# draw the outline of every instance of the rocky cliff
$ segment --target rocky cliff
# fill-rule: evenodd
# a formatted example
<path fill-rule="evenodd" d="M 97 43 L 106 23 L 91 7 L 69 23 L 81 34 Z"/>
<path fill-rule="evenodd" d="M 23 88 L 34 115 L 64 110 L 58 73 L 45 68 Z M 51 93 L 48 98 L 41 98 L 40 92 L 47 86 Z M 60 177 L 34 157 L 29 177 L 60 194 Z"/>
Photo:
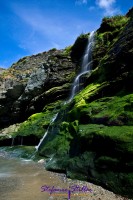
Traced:
<path fill-rule="evenodd" d="M 16 122 L 22 122 L 15 127 L 9 126 L 10 136 L 16 138 L 18 145 L 18 137 L 28 138 L 29 145 L 38 141 L 34 138 L 41 138 L 47 129 L 47 134 L 39 148 L 39 154 L 47 158 L 46 169 L 66 173 L 68 177 L 91 181 L 101 185 L 115 192 L 133 198 L 133 163 L 132 159 L 133 155 L 133 87 L 132 89 L 133 80 L 133 8 L 125 16 L 106 17 L 103 20 L 100 27 L 96 32 L 95 37 L 95 46 L 93 50 L 93 68 L 91 76 L 84 75 L 84 89 L 77 94 L 71 102 L 63 104 L 63 101 L 68 97 L 73 79 L 81 64 L 82 58 L 87 42 L 88 34 L 83 34 L 78 37 L 73 46 L 61 51 L 53 49 L 53 50 L 34 56 L 23 58 L 1 74 L 1 99 L 0 97 L 1 108 L 0 113 L 2 125 L 8 126 Z M 4 128 L 1 132 L 1 139 L 0 145 L 4 144 L 4 134 L 8 135 L 9 131 Z M 58 112 L 58 114 L 54 122 L 51 121 Z"/>
<path fill-rule="evenodd" d="M 1 127 L 9 125 L 15 123 L 23 121 L 29 116 L 34 113 L 41 111 L 46 104 L 59 100 L 66 98 L 69 94 L 70 89 L 70 85 L 75 75 L 76 65 L 71 61 L 71 57 L 67 51 L 67 49 L 63 50 L 58 50 L 54 49 L 40 54 L 22 58 L 18 62 L 14 64 L 8 69 L 2 72 L 0 76 L 0 121 Z"/>

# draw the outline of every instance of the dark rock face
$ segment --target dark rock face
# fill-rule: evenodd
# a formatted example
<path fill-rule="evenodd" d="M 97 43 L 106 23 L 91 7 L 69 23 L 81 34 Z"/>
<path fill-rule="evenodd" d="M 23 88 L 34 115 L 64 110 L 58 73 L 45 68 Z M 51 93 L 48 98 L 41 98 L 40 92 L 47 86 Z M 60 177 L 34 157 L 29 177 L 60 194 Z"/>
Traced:
<path fill-rule="evenodd" d="M 86 46 L 86 43 L 87 45 L 89 35 L 87 34 L 81 34 L 76 40 L 73 46 L 72 47 L 71 55 L 72 59 L 74 62 L 78 62 L 81 63 L 82 59 Z"/>
<path fill-rule="evenodd" d="M 63 51 L 55 50 L 51 50 L 51 51 L 28 57 L 21 59 L 16 63 L 11 66 L 12 67 L 1 73 L 0 82 L 0 120 L 1 126 L 6 126 L 10 124 L 22 121 L 32 114 L 40 111 L 48 103 L 50 103 L 59 99 L 63 99 L 67 97 L 69 93 L 70 88 L 70 84 L 75 74 L 76 65 L 72 62 L 70 56 L 63 53 Z"/>

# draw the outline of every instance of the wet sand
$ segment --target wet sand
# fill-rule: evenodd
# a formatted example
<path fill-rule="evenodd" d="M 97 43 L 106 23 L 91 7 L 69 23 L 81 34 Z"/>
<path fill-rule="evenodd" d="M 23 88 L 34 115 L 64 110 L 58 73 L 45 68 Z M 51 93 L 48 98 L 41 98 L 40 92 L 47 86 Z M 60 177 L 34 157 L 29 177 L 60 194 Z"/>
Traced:
<path fill-rule="evenodd" d="M 68 179 L 64 175 L 46 171 L 41 163 L 37 163 L 31 160 L 18 159 L 10 158 L 6 157 L 4 153 L 0 153 L 0 200 L 68 200 L 66 199 L 77 200 L 125 200 L 126 198 L 121 197 L 111 192 L 93 184 L 81 181 L 74 180 Z M 48 191 L 40 192 L 44 189 L 41 189 L 42 186 L 49 186 L 49 189 L 53 187 L 57 189 L 63 189 L 61 188 L 71 190 L 67 188 L 74 187 L 79 187 L 80 189 L 84 187 L 88 188 L 90 190 L 87 192 L 76 192 L 69 194 L 69 192 L 64 192 L 66 193 L 61 192 L 57 192 L 50 195 Z M 76 185 L 78 186 L 73 186 Z"/>

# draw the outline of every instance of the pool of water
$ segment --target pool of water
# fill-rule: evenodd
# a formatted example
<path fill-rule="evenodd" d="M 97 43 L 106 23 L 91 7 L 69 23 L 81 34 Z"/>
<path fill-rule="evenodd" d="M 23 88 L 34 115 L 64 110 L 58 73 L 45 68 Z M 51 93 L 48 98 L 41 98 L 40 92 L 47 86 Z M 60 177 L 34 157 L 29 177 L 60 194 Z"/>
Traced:
<path fill-rule="evenodd" d="M 22 160 L 13 159 L 1 158 L 0 156 L 0 199 L 3 200 L 33 200 L 42 200 L 49 199 L 49 197 L 48 193 L 41 192 L 41 186 L 46 185 L 53 185 L 61 184 L 61 180 L 58 177 L 51 173 L 44 170 L 43 166 L 32 161 Z"/>
<path fill-rule="evenodd" d="M 67 187 L 68 185 L 64 175 L 62 174 L 60 175 L 55 173 L 49 172 L 45 170 L 43 164 L 38 163 L 31 160 L 30 159 L 14 158 L 8 155 L 9 154 L 3 151 L 0 151 L 0 200 L 42 200 L 55 199 L 59 199 L 61 198 L 56 198 L 51 195 L 51 197 L 48 192 L 40 192 L 42 191 L 41 187 L 45 185 L 47 186 L 54 187 L 52 186 L 59 187 Z M 67 199 L 67 196 L 63 199 Z"/>

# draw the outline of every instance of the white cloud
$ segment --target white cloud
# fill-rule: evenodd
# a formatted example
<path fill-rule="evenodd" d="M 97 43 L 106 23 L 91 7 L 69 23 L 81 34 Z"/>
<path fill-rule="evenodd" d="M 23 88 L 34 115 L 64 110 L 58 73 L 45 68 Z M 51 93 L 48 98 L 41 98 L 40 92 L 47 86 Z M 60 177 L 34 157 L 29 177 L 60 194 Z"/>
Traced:
<path fill-rule="evenodd" d="M 45 14 L 42 10 L 38 8 L 34 8 L 24 7 L 17 4 L 18 5 L 13 5 L 13 9 L 14 13 L 18 16 L 19 21 L 20 19 L 22 24 L 20 25 L 24 27 L 25 32 L 23 31 L 18 34 L 19 30 L 14 35 L 15 40 L 17 40 L 19 44 L 17 45 L 22 49 L 30 51 L 28 52 L 34 54 L 48 49 L 53 47 L 53 43 L 55 48 L 59 47 L 55 41 L 59 39 L 57 38 L 67 37 L 67 31 L 64 31 L 65 25 L 61 25 L 63 24 L 55 17 L 57 16 L 51 16 L 51 18 Z"/>
<path fill-rule="evenodd" d="M 54 47 L 59 49 L 67 46 L 73 43 L 78 35 L 82 32 L 86 32 L 90 30 L 91 30 L 94 25 L 90 20 L 86 19 L 82 19 L 72 16 L 74 17 L 63 15 L 56 15 L 51 12 L 38 7 L 31 7 L 27 6 L 27 7 L 21 4 L 17 3 L 18 4 L 12 5 L 12 9 L 15 14 L 17 17 L 17 21 L 19 24 L 16 31 L 13 32 L 13 36 L 14 40 L 16 40 L 19 47 L 24 50 L 31 54 L 33 54 L 47 50 Z M 83 3 L 87 2 L 86 0 L 82 0 Z"/>
<path fill-rule="evenodd" d="M 112 4 L 114 4 L 116 0 L 97 0 L 97 5 L 98 3 L 99 7 L 107 9 L 108 8 L 112 6 Z"/>
<path fill-rule="evenodd" d="M 87 1 L 89 0 L 76 0 L 75 4 L 79 5 L 86 4 L 87 4 Z"/>
<path fill-rule="evenodd" d="M 21 20 L 22 20 L 30 26 L 33 30 L 42 34 L 43 35 L 51 34 L 50 35 L 62 33 L 62 27 L 56 23 L 55 22 L 56 19 L 50 18 L 44 15 L 40 9 L 26 8 L 22 7 L 18 6 L 20 7 L 16 7 L 14 10 L 17 16 L 19 16 Z"/>
<path fill-rule="evenodd" d="M 96 8 L 97 7 L 91 6 L 87 9 L 90 11 L 94 11 Z"/>
<path fill-rule="evenodd" d="M 96 0 L 96 3 L 100 8 L 105 10 L 105 15 L 113 15 L 119 13 L 119 10 L 118 9 L 114 7 L 116 2 L 116 0 Z"/>

